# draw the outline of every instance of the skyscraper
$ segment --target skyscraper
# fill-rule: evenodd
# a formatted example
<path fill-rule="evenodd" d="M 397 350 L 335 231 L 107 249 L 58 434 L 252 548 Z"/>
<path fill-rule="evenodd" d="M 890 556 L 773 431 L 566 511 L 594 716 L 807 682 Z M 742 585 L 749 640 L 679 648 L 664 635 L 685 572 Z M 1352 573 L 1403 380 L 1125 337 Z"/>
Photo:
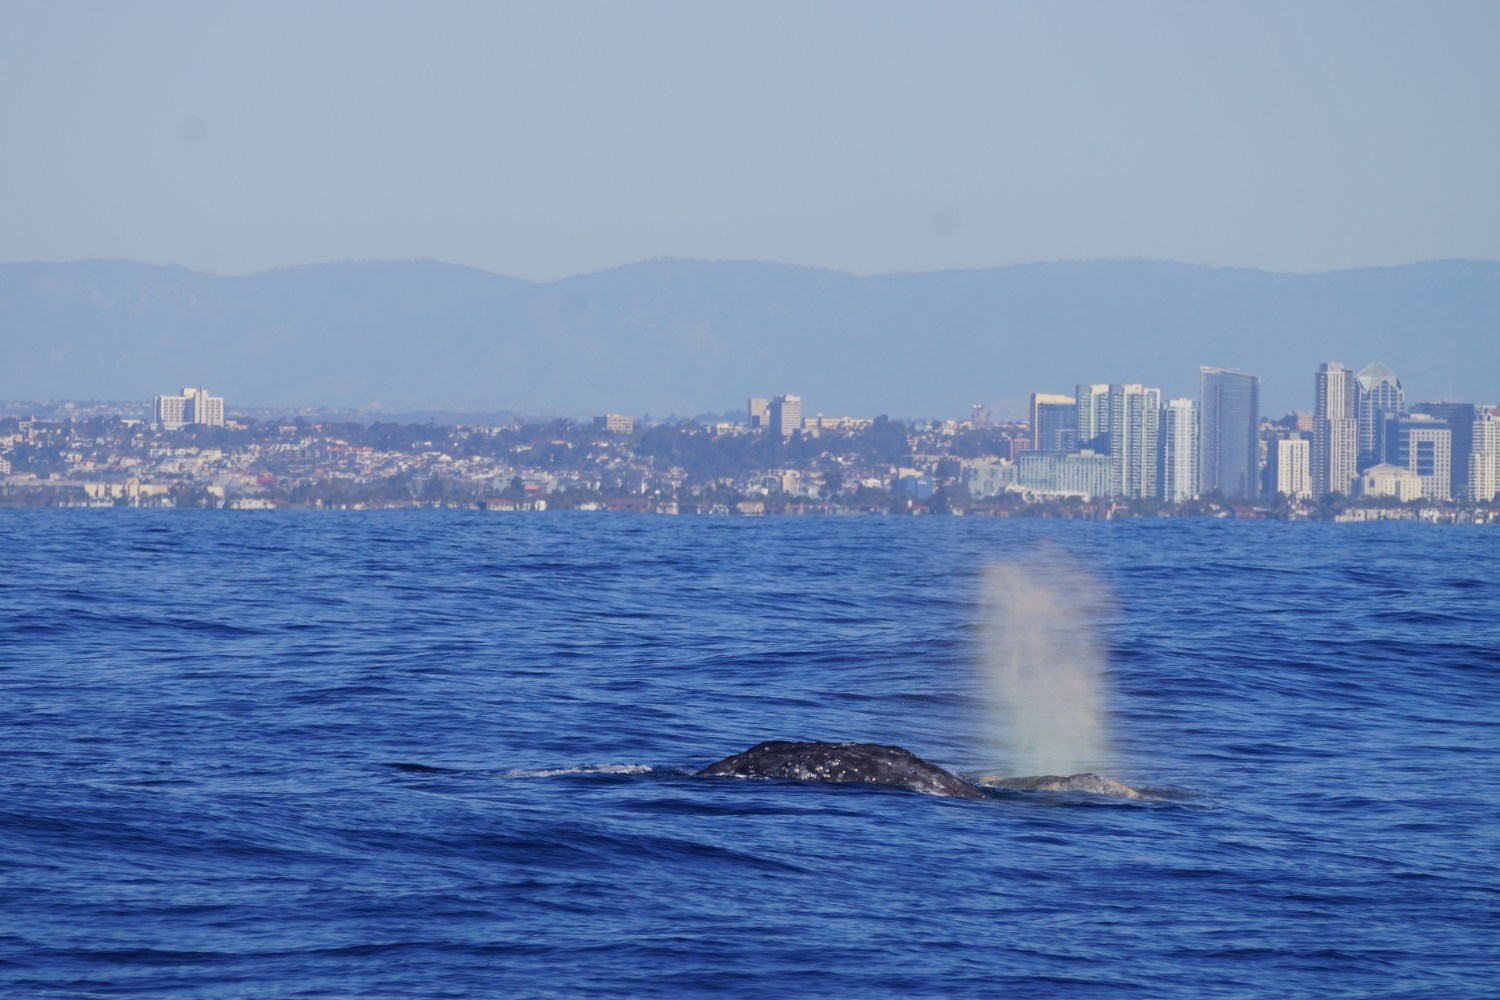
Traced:
<path fill-rule="evenodd" d="M 1226 498 L 1255 499 L 1258 494 L 1259 478 L 1259 378 L 1239 371 L 1205 366 L 1200 368 L 1200 445 L 1199 490 L 1205 494 L 1217 493 Z"/>
<path fill-rule="evenodd" d="M 1313 436 L 1311 452 L 1311 475 L 1313 495 L 1318 498 L 1331 493 L 1350 494 L 1357 470 L 1358 425 L 1356 417 L 1357 387 L 1354 372 L 1338 363 L 1322 363 L 1315 377 L 1315 401 L 1313 413 Z"/>
<path fill-rule="evenodd" d="M 1412 414 L 1425 414 L 1444 422 L 1450 431 L 1451 467 L 1450 494 L 1455 499 L 1468 496 L 1468 481 L 1469 461 L 1473 443 L 1474 428 L 1479 416 L 1479 406 L 1467 403 L 1427 402 L 1413 405 L 1410 409 Z"/>
<path fill-rule="evenodd" d="M 1467 498 L 1476 502 L 1487 503 L 1495 499 L 1500 492 L 1500 406 L 1478 406 L 1472 429 L 1471 447 L 1468 464 Z"/>
<path fill-rule="evenodd" d="M 1033 393 L 1030 398 L 1030 410 L 1033 447 L 1036 451 L 1057 452 L 1068 452 L 1076 448 L 1077 434 L 1077 410 L 1075 398 L 1057 394 Z"/>
<path fill-rule="evenodd" d="M 1158 496 L 1159 431 L 1161 411 L 1160 390 L 1136 384 L 1109 385 L 1107 395 L 1111 468 L 1111 495 L 1134 499 Z"/>
<path fill-rule="evenodd" d="M 1414 471 L 1421 479 L 1423 498 L 1436 500 L 1451 500 L 1452 464 L 1451 432 L 1447 423 L 1427 414 L 1413 414 L 1406 417 L 1387 421 L 1386 463 Z"/>
<path fill-rule="evenodd" d="M 785 438 L 802 429 L 802 402 L 800 396 L 792 395 L 780 395 L 773 398 L 769 406 L 769 428 Z"/>
<path fill-rule="evenodd" d="M 1384 421 L 1390 418 L 1399 418 L 1404 412 L 1404 390 L 1395 372 L 1377 361 L 1365 367 L 1356 376 L 1357 389 L 1358 451 L 1357 467 L 1360 471 L 1386 460 L 1383 450 L 1385 436 Z"/>
<path fill-rule="evenodd" d="M 1108 436 L 1110 429 L 1109 392 L 1111 387 L 1107 384 L 1081 384 L 1076 387 L 1075 397 L 1077 413 L 1076 422 L 1076 447 L 1104 453 L 1109 451 Z"/>
<path fill-rule="evenodd" d="M 1161 474 L 1162 478 L 1161 498 L 1169 502 L 1177 503 L 1198 498 L 1200 492 L 1198 481 L 1200 439 L 1198 414 L 1195 401 L 1190 398 L 1178 398 L 1168 402 L 1162 412 L 1161 438 L 1162 448 Z"/>

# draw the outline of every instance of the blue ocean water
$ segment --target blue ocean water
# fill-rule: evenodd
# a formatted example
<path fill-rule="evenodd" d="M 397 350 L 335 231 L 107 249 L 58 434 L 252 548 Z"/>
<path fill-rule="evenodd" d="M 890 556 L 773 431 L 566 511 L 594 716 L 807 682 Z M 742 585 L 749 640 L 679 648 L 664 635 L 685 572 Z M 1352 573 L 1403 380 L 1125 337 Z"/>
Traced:
<path fill-rule="evenodd" d="M 624 515 L 0 510 L 0 993 L 6 996 L 293 997 L 360 996 L 1473 996 L 1500 993 L 1500 533 L 1484 528 L 1175 521 L 1094 524 L 949 518 L 674 519 Z M 691 777 L 692 771 L 768 737 L 896 743 L 967 776 L 1009 772 L 977 667 L 985 658 L 984 569 L 1017 558 L 1081 567 L 1114 596 L 1088 623 L 1107 651 L 1109 776 L 1154 791 L 1146 800 L 1012 790 L 973 802 L 882 788 Z"/>

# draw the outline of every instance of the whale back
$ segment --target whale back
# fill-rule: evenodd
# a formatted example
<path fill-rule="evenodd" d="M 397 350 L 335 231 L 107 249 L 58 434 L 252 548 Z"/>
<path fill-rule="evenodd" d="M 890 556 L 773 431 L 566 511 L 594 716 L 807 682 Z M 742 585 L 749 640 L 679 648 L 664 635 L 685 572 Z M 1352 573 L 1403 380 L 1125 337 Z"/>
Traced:
<path fill-rule="evenodd" d="M 1107 795 L 1131 799 L 1144 798 L 1140 792 L 1117 781 L 1091 773 L 1082 773 L 1068 776 L 1046 775 L 1019 777 L 987 776 L 977 779 L 979 784 L 992 787 L 1001 787 L 1016 790 L 1058 792 L 1082 792 Z"/>
<path fill-rule="evenodd" d="M 926 794 L 973 799 L 986 798 L 979 789 L 948 771 L 900 747 L 872 744 L 802 741 L 765 741 L 697 771 L 698 776 L 723 776 L 895 786 Z"/>

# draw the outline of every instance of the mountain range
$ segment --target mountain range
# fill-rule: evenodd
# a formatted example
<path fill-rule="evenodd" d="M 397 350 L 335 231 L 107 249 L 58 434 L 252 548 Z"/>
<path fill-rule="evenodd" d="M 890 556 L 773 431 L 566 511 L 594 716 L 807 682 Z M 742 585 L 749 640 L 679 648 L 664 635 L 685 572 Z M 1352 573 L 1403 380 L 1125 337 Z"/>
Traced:
<path fill-rule="evenodd" d="M 1022 416 L 1030 392 L 1069 392 L 1080 382 L 1138 382 L 1161 387 L 1165 398 L 1197 395 L 1198 365 L 1236 368 L 1261 376 L 1264 413 L 1310 408 L 1318 362 L 1385 363 L 1400 375 L 1409 401 L 1443 399 L 1490 402 L 1500 399 L 1500 262 L 1456 260 L 1302 275 L 1140 260 L 1053 262 L 984 269 L 865 276 L 764 262 L 659 259 L 541 284 L 432 261 L 343 262 L 283 268 L 236 278 L 123 261 L 0 264 L 0 399 L 142 399 L 198 384 L 235 406 L 307 406 L 498 411 L 573 416 L 612 412 L 661 417 L 738 409 L 750 395 L 801 394 L 806 415 L 966 416 L 972 403 L 984 403 L 999 417 Z"/>

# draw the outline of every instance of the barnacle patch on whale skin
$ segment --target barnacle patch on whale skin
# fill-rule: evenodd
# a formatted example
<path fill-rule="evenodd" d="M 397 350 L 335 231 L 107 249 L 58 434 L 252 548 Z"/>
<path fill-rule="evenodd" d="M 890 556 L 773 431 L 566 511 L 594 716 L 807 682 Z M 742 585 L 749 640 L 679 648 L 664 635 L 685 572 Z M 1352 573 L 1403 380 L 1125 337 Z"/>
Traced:
<path fill-rule="evenodd" d="M 710 765 L 697 772 L 697 776 L 730 776 L 822 781 L 836 783 L 862 783 L 888 785 L 933 795 L 972 799 L 985 798 L 984 793 L 972 784 L 900 747 L 846 742 L 806 741 L 800 742 L 773 740 L 762 743 Z"/>

